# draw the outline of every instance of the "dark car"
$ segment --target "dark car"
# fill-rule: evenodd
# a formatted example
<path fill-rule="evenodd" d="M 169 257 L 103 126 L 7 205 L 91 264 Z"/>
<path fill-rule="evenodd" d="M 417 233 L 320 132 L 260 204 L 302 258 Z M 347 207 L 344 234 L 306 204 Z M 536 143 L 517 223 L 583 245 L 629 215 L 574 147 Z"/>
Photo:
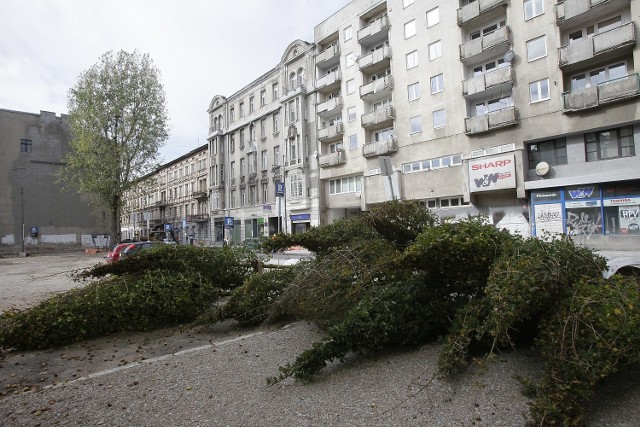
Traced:
<path fill-rule="evenodd" d="M 123 250 L 132 244 L 128 243 L 119 243 L 111 248 L 107 254 L 105 258 L 106 263 L 113 263 L 119 260 L 122 249 Z"/>
<path fill-rule="evenodd" d="M 126 248 L 121 251 L 121 256 L 129 256 L 141 252 L 141 251 L 150 249 L 155 246 L 164 244 L 159 241 L 146 241 L 144 242 L 137 242 L 129 244 Z"/>

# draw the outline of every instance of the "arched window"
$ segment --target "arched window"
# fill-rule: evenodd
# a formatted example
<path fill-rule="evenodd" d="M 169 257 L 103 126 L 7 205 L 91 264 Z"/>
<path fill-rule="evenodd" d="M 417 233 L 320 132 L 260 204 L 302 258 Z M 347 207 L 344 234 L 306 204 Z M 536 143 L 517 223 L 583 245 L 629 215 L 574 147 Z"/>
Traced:
<path fill-rule="evenodd" d="M 222 129 L 223 125 L 223 117 L 221 113 L 218 117 L 219 130 L 220 129 Z"/>
<path fill-rule="evenodd" d="M 305 83 L 305 71 L 303 68 L 299 68 L 298 71 L 298 86 L 303 86 Z"/>
<path fill-rule="evenodd" d="M 214 119 L 213 126 L 213 130 L 216 131 L 219 129 L 218 123 L 218 119 L 216 116 Z"/>
<path fill-rule="evenodd" d="M 290 89 L 293 89 L 297 87 L 297 77 L 296 72 L 292 72 L 290 75 Z"/>

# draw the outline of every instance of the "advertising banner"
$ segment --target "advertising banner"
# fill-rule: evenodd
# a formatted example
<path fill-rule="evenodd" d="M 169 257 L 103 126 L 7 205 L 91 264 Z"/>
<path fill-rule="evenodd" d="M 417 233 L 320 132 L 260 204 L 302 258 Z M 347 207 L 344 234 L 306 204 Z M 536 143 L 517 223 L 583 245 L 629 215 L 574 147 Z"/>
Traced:
<path fill-rule="evenodd" d="M 511 154 L 497 157 L 477 159 L 469 161 L 469 184 L 470 192 L 477 192 L 516 188 L 515 165 L 515 156 Z"/>
<path fill-rule="evenodd" d="M 630 206 L 619 207 L 619 218 L 620 230 L 622 234 L 635 234 L 640 233 L 640 206 L 636 205 L 628 205 Z"/>

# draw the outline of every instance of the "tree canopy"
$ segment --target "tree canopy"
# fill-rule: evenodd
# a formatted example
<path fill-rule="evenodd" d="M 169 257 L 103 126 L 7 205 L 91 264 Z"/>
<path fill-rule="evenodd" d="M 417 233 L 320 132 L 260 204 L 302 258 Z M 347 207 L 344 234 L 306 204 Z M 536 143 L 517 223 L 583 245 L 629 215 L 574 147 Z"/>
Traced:
<path fill-rule="evenodd" d="M 148 54 L 109 51 L 101 56 L 99 61 L 79 76 L 78 81 L 68 94 L 69 119 L 72 133 L 71 148 L 65 159 L 66 165 L 60 173 L 66 188 L 93 195 L 96 206 L 108 208 L 111 218 L 111 235 L 117 240 L 119 233 L 120 212 L 124 193 L 141 177 L 157 168 L 158 150 L 169 136 L 168 119 L 164 88 L 160 81 L 160 74 Z"/>

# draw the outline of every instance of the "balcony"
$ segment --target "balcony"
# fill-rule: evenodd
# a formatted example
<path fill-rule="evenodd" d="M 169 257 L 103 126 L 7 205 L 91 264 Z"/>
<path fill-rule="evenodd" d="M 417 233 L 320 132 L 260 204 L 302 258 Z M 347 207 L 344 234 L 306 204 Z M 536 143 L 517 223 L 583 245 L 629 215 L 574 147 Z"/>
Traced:
<path fill-rule="evenodd" d="M 597 107 L 604 104 L 619 102 L 636 97 L 640 95 L 640 79 L 637 73 L 620 78 L 601 83 L 596 86 L 575 91 L 571 91 L 563 93 L 563 104 L 564 112 L 568 113 Z"/>
<path fill-rule="evenodd" d="M 359 30 L 357 34 L 358 42 L 362 45 L 372 45 L 380 42 L 388 38 L 388 30 L 390 26 L 388 15 L 384 15 L 375 20 L 365 27 Z"/>
<path fill-rule="evenodd" d="M 329 167 L 335 166 L 346 163 L 346 156 L 344 151 L 340 150 L 333 153 L 326 154 L 320 156 L 318 160 L 319 166 L 324 168 Z"/>
<path fill-rule="evenodd" d="M 509 49 L 510 29 L 506 26 L 498 29 L 481 37 L 469 41 L 459 46 L 460 60 L 464 63 L 475 63 L 487 60 L 491 57 L 503 54 Z"/>
<path fill-rule="evenodd" d="M 330 92 L 340 87 L 340 83 L 342 79 L 341 73 L 340 69 L 327 74 L 321 78 L 316 81 L 316 89 L 322 92 Z"/>
<path fill-rule="evenodd" d="M 391 74 L 383 78 L 379 78 L 368 84 L 360 86 L 360 96 L 361 98 L 371 102 L 390 96 L 391 91 L 393 87 L 393 80 Z"/>
<path fill-rule="evenodd" d="M 255 140 L 252 140 L 248 143 L 246 152 L 247 154 L 256 153 L 257 151 L 257 145 Z"/>
<path fill-rule="evenodd" d="M 629 0 L 559 0 L 556 6 L 556 22 L 559 27 L 568 24 L 573 26 L 574 24 L 587 22 L 595 18 L 593 15 L 601 16 L 596 7 L 602 5 L 608 5 L 603 8 L 603 13 L 607 13 L 614 8 L 620 7 L 625 3 L 628 7 Z M 617 2 L 620 6 L 616 5 Z"/>
<path fill-rule="evenodd" d="M 283 95 L 280 102 L 284 102 L 298 95 L 307 93 L 306 80 L 302 80 L 296 82 L 294 86 L 285 87 Z"/>
<path fill-rule="evenodd" d="M 499 6 L 508 6 L 508 0 L 477 0 L 457 10 L 458 25 L 463 26 L 474 22 L 478 17 L 487 15 L 491 11 Z"/>
<path fill-rule="evenodd" d="M 220 125 L 217 129 L 213 126 L 212 125 L 209 129 L 209 134 L 207 138 L 208 139 L 212 138 L 216 136 L 221 135 L 223 134 L 223 130 L 221 126 Z"/>
<path fill-rule="evenodd" d="M 361 123 L 363 127 L 371 129 L 372 128 L 383 128 L 392 125 L 395 117 L 395 111 L 393 106 L 389 106 L 363 115 L 362 115 L 361 119 Z"/>
<path fill-rule="evenodd" d="M 513 72 L 512 67 L 509 65 L 504 67 L 491 70 L 483 74 L 463 81 L 463 96 L 471 98 L 475 95 L 481 95 L 485 96 L 489 93 L 494 91 L 498 93 L 510 89 L 513 85 Z"/>
<path fill-rule="evenodd" d="M 187 216 L 187 221 L 190 222 L 207 222 L 209 219 L 209 214 L 195 214 L 193 215 Z"/>
<path fill-rule="evenodd" d="M 318 130 L 318 139 L 322 142 L 333 142 L 342 139 L 344 132 L 344 127 L 343 123 L 335 123 L 337 124 L 322 128 Z"/>
<path fill-rule="evenodd" d="M 209 199 L 208 198 L 208 192 L 204 190 L 199 190 L 201 191 L 196 191 L 192 192 L 192 198 L 199 200 Z"/>
<path fill-rule="evenodd" d="M 363 157 L 373 157 L 397 152 L 397 139 L 392 136 L 384 140 L 366 143 L 363 147 Z"/>
<path fill-rule="evenodd" d="M 337 96 L 317 105 L 317 114 L 322 117 L 327 117 L 337 115 L 341 109 L 343 105 L 343 100 L 341 96 Z"/>
<path fill-rule="evenodd" d="M 558 49 L 559 63 L 559 67 L 565 69 L 576 68 L 595 57 L 601 57 L 603 61 L 609 56 L 616 56 L 626 51 L 630 51 L 636 42 L 634 22 L 630 23 L 573 43 Z"/>
<path fill-rule="evenodd" d="M 517 108 L 513 107 L 508 108 L 496 111 L 483 115 L 467 118 L 465 118 L 465 134 L 470 135 L 477 134 L 509 126 L 516 125 L 518 122 Z"/>
<path fill-rule="evenodd" d="M 390 64 L 391 54 L 391 47 L 385 44 L 382 48 L 374 50 L 374 51 L 362 56 L 357 60 L 359 68 L 362 72 L 373 73 L 377 71 L 389 68 Z"/>
<path fill-rule="evenodd" d="M 333 45 L 328 47 L 323 51 L 316 55 L 316 65 L 318 68 L 325 69 L 333 66 L 339 63 L 340 57 L 340 49 L 338 45 Z"/>

